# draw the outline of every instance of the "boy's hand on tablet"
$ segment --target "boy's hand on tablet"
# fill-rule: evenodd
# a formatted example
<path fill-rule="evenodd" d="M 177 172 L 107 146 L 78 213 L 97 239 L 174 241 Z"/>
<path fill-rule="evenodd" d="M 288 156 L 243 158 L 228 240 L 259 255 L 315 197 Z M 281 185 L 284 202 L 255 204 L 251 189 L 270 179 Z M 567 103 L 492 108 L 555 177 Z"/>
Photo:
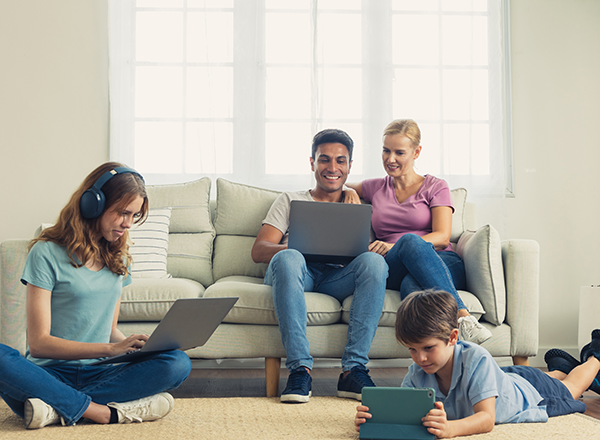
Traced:
<path fill-rule="evenodd" d="M 450 431 L 450 424 L 447 419 L 447 415 L 444 409 L 442 402 L 435 402 L 435 408 L 429 411 L 429 412 L 422 420 L 429 433 L 434 434 L 438 438 L 447 438 L 453 436 Z"/>
<path fill-rule="evenodd" d="M 358 406 L 357 407 L 357 413 L 355 417 L 355 426 L 357 431 L 361 430 L 360 429 L 360 425 L 366 422 L 366 418 L 367 420 L 373 416 L 369 413 L 368 414 L 369 408 L 365 406 L 360 405 Z"/>

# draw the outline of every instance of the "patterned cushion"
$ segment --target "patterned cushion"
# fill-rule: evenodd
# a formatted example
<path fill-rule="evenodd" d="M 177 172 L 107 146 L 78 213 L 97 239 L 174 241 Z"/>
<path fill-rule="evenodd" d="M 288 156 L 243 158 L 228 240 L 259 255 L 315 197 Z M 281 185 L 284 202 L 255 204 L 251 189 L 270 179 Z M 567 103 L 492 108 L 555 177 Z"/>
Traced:
<path fill-rule="evenodd" d="M 133 260 L 131 271 L 132 278 L 164 278 L 169 277 L 167 270 L 167 252 L 169 240 L 169 228 L 171 213 L 171 208 L 163 208 L 161 209 L 153 209 L 149 211 L 148 217 L 144 223 L 140 225 L 134 225 L 129 232 L 130 238 L 133 243 L 129 250 L 132 256 Z"/>

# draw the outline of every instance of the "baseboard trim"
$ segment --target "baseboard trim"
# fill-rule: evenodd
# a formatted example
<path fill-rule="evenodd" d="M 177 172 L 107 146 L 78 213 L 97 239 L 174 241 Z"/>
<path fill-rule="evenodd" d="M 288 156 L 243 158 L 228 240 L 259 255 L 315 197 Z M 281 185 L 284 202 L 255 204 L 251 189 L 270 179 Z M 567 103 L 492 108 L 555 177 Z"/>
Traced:
<path fill-rule="evenodd" d="M 206 359 L 192 359 L 192 367 L 195 369 L 265 369 L 264 358 L 253 358 L 251 359 L 224 359 L 220 360 Z M 412 359 L 373 359 L 368 363 L 368 368 L 392 368 L 407 367 L 412 364 Z M 552 348 L 558 348 L 558 347 L 540 347 L 536 356 L 529 357 L 529 365 L 533 367 L 544 368 L 547 366 L 544 360 L 545 353 Z M 340 359 L 314 359 L 314 368 L 341 368 Z M 508 366 L 513 364 L 511 357 L 499 357 L 495 359 L 500 366 Z M 571 348 L 561 348 L 579 360 L 579 349 L 573 347 Z M 285 369 L 285 358 L 282 358 L 281 366 Z"/>

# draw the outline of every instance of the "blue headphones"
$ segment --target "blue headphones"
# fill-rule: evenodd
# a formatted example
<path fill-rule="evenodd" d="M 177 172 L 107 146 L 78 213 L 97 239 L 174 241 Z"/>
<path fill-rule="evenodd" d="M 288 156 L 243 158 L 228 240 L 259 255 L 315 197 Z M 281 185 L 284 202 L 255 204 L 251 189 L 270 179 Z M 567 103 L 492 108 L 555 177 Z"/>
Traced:
<path fill-rule="evenodd" d="M 143 177 L 138 172 L 133 169 L 125 167 L 117 167 L 112 170 L 105 173 L 96 181 L 92 187 L 84 192 L 80 200 L 80 211 L 83 217 L 87 219 L 91 219 L 96 218 L 101 215 L 105 208 L 106 198 L 101 189 L 106 182 L 116 175 L 130 173 L 138 175 L 144 182 Z"/>

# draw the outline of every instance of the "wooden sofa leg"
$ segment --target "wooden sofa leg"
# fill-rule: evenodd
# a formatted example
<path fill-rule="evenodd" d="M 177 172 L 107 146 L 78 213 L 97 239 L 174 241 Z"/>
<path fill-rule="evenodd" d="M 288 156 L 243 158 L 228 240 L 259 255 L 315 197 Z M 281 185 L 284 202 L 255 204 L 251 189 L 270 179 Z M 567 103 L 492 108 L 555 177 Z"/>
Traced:
<path fill-rule="evenodd" d="M 513 361 L 513 364 L 516 365 L 529 366 L 529 364 L 528 357 L 524 356 L 514 356 L 512 357 Z"/>
<path fill-rule="evenodd" d="M 281 362 L 281 358 L 265 358 L 265 367 L 266 389 L 266 393 L 267 397 L 277 397 L 278 395 L 280 375 Z"/>

